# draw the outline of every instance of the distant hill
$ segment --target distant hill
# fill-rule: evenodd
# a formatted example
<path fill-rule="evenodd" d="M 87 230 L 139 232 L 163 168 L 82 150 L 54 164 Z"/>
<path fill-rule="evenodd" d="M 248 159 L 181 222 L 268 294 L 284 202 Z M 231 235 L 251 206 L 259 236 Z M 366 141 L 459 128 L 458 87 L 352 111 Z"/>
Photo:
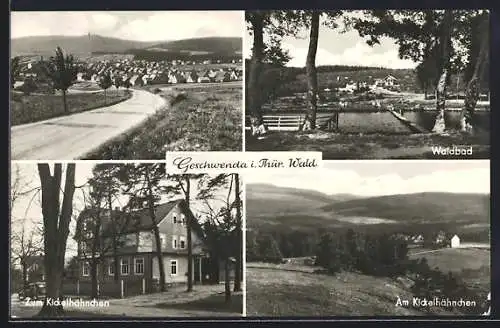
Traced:
<path fill-rule="evenodd" d="M 79 56 L 87 56 L 90 54 L 104 54 L 108 53 L 129 54 L 133 54 L 137 56 L 157 56 L 159 53 L 164 56 L 174 57 L 180 59 L 192 56 L 205 56 L 214 55 L 217 57 L 241 57 L 242 45 L 242 38 L 217 37 L 197 38 L 172 41 L 161 41 L 145 42 L 106 37 L 95 35 L 83 35 L 81 36 L 38 36 L 15 38 L 11 40 L 11 52 L 12 56 L 23 55 L 33 55 L 50 56 L 54 54 L 54 51 L 58 45 L 66 52 Z"/>
<path fill-rule="evenodd" d="M 449 193 L 433 192 L 424 192 L 426 193 L 405 194 L 366 198 L 361 200 L 352 200 L 340 203 L 331 204 L 322 208 L 322 210 L 335 216 L 350 217 L 372 217 L 374 216 L 398 222 L 410 223 L 461 222 L 467 223 L 478 222 L 489 222 L 490 217 L 489 213 L 490 201 L 489 195 L 475 194 Z"/>
<path fill-rule="evenodd" d="M 247 214 L 253 217 L 260 216 L 266 216 L 270 214 L 275 215 L 280 215 L 284 213 L 294 213 L 306 211 L 319 208 L 335 202 L 348 200 L 356 198 L 356 196 L 347 194 L 339 194 L 331 196 L 314 190 L 297 189 L 293 188 L 281 187 L 270 184 L 247 184 L 246 188 L 247 208 Z"/>
<path fill-rule="evenodd" d="M 404 226 L 405 231 L 424 226 L 472 229 L 489 229 L 490 215 L 489 211 L 490 205 L 489 195 L 475 194 L 431 193 L 420 193 L 361 198 L 350 195 L 339 195 L 329 196 L 313 191 L 298 189 L 289 190 L 282 188 L 249 185 L 247 189 L 247 227 L 261 229 L 275 229 L 312 230 L 332 228 L 381 229 L 399 229 Z"/>
<path fill-rule="evenodd" d="M 208 37 L 204 38 L 195 38 L 172 41 L 151 45 L 150 48 L 158 49 L 162 49 L 166 51 L 177 52 L 190 52 L 195 54 L 198 53 L 227 53 L 228 55 L 241 54 L 242 50 L 242 39 L 235 37 Z"/>
<path fill-rule="evenodd" d="M 88 54 L 94 52 L 113 53 L 111 52 L 121 53 L 125 52 L 129 49 L 148 47 L 159 42 L 143 42 L 106 37 L 95 35 L 84 35 L 80 36 L 33 36 L 11 39 L 11 52 L 13 56 L 18 55 L 44 55 L 49 56 L 53 55 L 55 49 L 58 45 L 65 51 L 76 55 L 83 54 Z"/>

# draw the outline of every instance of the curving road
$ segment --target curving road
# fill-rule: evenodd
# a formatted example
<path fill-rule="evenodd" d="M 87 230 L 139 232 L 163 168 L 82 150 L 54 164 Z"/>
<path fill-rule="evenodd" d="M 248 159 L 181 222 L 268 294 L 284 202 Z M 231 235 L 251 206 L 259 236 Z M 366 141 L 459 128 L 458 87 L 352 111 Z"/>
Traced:
<path fill-rule="evenodd" d="M 11 127 L 11 160 L 69 160 L 78 159 L 110 139 L 138 125 L 160 108 L 165 105 L 165 100 L 159 96 L 142 90 L 134 90 L 131 98 L 123 102 L 111 106 L 43 121 Z"/>

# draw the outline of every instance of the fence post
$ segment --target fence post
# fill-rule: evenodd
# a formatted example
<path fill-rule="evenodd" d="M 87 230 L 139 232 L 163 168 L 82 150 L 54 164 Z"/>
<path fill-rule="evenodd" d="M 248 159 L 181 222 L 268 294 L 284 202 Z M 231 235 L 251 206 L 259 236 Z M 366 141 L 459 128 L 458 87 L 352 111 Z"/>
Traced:
<path fill-rule="evenodd" d="M 80 284 L 78 279 L 77 281 L 77 294 L 79 297 L 80 293 Z"/>
<path fill-rule="evenodd" d="M 142 294 L 145 294 L 146 292 L 146 282 L 144 277 L 142 280 Z"/>
<path fill-rule="evenodd" d="M 121 281 L 120 279 L 121 294 L 120 292 L 121 298 L 124 298 L 124 283 L 123 278 Z"/>
<path fill-rule="evenodd" d="M 278 116 L 278 129 L 279 131 L 280 127 L 281 116 Z"/>

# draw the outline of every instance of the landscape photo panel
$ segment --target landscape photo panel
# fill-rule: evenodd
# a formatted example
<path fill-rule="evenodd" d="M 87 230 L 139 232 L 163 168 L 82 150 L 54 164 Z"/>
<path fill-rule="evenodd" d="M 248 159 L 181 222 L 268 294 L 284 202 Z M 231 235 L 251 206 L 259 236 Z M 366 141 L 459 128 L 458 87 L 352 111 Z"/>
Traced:
<path fill-rule="evenodd" d="M 300 151 L 322 151 L 324 159 L 488 159 L 490 138 L 489 45 L 489 12 L 484 10 L 345 10 L 308 12 L 299 10 L 275 11 L 246 11 L 247 32 L 244 41 L 246 103 L 245 108 L 246 150 L 256 151 L 277 150 Z"/>
<path fill-rule="evenodd" d="M 12 160 L 70 160 L 81 159 L 104 160 L 125 160 L 164 159 L 165 151 L 179 150 L 202 151 L 242 151 L 243 72 L 242 45 L 244 26 L 243 11 L 81 11 L 35 12 L 13 11 L 11 15 L 10 63 L 11 87 L 10 94 L 11 140 Z"/>
<path fill-rule="evenodd" d="M 248 316 L 300 317 L 387 316 L 435 316 L 488 315 L 489 309 L 491 267 L 490 260 L 490 175 L 489 160 L 449 161 L 343 161 L 325 162 L 323 168 L 310 172 L 259 174 L 245 176 L 246 188 L 246 312 Z"/>
<path fill-rule="evenodd" d="M 148 318 L 239 317 L 243 315 L 243 269 L 242 192 L 243 181 L 238 174 L 211 174 L 167 175 L 164 163 L 113 163 L 80 161 L 76 163 L 25 162 L 12 164 L 10 238 L 10 318 L 14 320 L 79 319 L 104 319 L 127 320 L 135 318 Z M 61 189 L 50 188 L 51 183 L 60 183 Z"/>

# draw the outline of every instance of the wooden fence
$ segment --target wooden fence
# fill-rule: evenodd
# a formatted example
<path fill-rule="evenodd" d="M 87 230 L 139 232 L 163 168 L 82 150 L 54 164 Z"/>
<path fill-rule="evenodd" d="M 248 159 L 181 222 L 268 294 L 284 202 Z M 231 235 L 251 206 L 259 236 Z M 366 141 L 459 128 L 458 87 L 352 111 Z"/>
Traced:
<path fill-rule="evenodd" d="M 299 131 L 304 122 L 306 114 L 274 114 L 272 115 L 264 115 L 263 117 L 264 125 L 271 131 Z M 325 129 L 329 130 L 338 129 L 338 112 L 334 112 L 330 113 L 318 113 L 316 117 L 316 123 L 317 127 L 321 129 Z M 246 130 L 251 130 L 251 125 L 250 116 L 246 116 L 246 120 L 245 127 Z"/>

